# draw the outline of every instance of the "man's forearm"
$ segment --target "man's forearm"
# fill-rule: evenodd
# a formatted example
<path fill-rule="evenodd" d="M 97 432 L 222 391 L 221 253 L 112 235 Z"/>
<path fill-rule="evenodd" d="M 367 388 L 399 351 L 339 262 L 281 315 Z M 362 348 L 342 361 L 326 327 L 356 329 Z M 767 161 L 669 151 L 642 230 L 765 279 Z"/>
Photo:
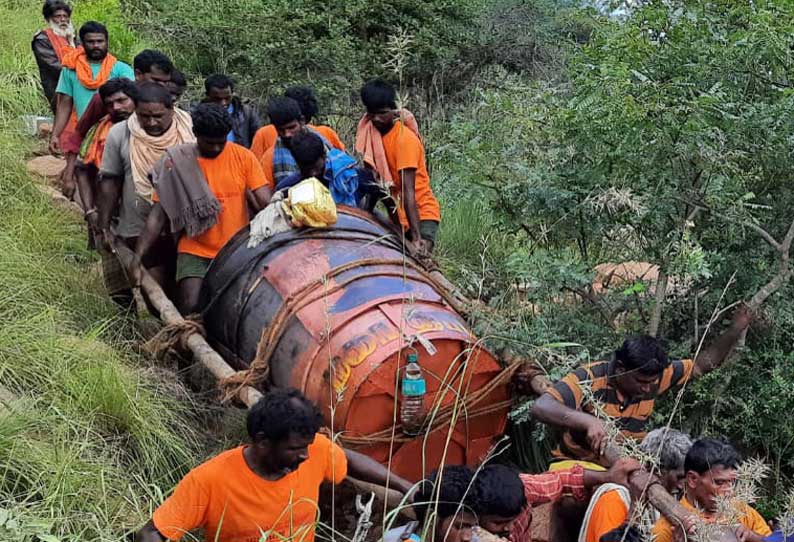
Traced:
<path fill-rule="evenodd" d="M 97 199 L 98 217 L 99 226 L 101 230 L 105 230 L 109 229 L 111 220 L 119 197 L 120 189 L 118 183 L 119 181 L 114 177 L 106 177 L 98 181 L 98 195 Z"/>
<path fill-rule="evenodd" d="M 542 422 L 556 426 L 578 431 L 586 431 L 588 427 L 588 423 L 592 421 L 593 416 L 584 412 L 572 409 L 566 406 L 547 393 L 536 400 L 531 412 L 532 416 Z"/>
<path fill-rule="evenodd" d="M 720 336 L 707 348 L 702 351 L 695 359 L 695 368 L 696 376 L 701 376 L 719 367 L 727 358 L 743 333 L 744 329 L 731 324 L 731 327 Z"/>
<path fill-rule="evenodd" d="M 583 478 L 584 486 L 589 489 L 602 484 L 611 482 L 610 475 L 609 477 L 608 471 L 597 471 L 586 469 L 584 469 Z"/>
<path fill-rule="evenodd" d="M 407 197 L 405 208 L 409 224 L 409 228 L 413 242 L 421 239 L 420 222 L 419 216 L 415 201 L 409 201 Z"/>
<path fill-rule="evenodd" d="M 272 198 L 272 189 L 268 186 L 264 186 L 254 191 L 253 192 L 254 200 L 259 209 L 255 209 L 258 212 L 267 207 L 269 203 Z"/>
<path fill-rule="evenodd" d="M 58 93 L 56 98 L 57 104 L 56 114 L 53 127 L 52 138 L 59 138 L 68 123 L 69 116 L 73 105 L 73 101 L 71 97 L 64 94 Z"/>
<path fill-rule="evenodd" d="M 346 449 L 345 453 L 348 463 L 348 471 L 351 476 L 360 480 L 383 486 L 389 485 L 389 487 L 396 489 L 404 494 L 409 492 L 412 486 L 410 482 L 394 474 L 390 474 L 385 467 L 373 459 L 358 452 Z"/>
<path fill-rule="evenodd" d="M 83 167 L 76 168 L 75 174 L 80 194 L 80 199 L 82 200 L 84 207 L 84 212 L 89 213 L 93 208 L 96 212 L 96 200 L 94 192 L 94 188 L 91 182 L 88 171 Z"/>
<path fill-rule="evenodd" d="M 136 533 L 134 537 L 134 542 L 164 542 L 166 539 L 162 535 L 155 527 L 151 519 L 148 523 Z"/>
<path fill-rule="evenodd" d="M 404 170 L 399 173 L 402 177 L 402 203 L 407 219 L 411 236 L 413 241 L 417 241 L 421 239 L 420 224 L 420 218 L 416 200 L 415 187 L 415 180 L 416 170 Z"/>
<path fill-rule="evenodd" d="M 160 204 L 156 203 L 152 209 L 147 219 L 146 225 L 137 242 L 135 253 L 138 258 L 142 259 L 148 252 L 151 247 L 159 236 L 165 224 L 165 220 L 166 216 Z"/>

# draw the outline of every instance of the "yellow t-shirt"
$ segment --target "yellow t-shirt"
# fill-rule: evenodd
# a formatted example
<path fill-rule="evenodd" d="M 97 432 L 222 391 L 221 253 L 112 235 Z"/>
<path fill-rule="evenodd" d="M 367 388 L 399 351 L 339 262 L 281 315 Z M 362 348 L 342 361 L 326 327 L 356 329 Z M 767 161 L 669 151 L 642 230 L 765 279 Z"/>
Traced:
<path fill-rule="evenodd" d="M 740 520 L 741 524 L 758 534 L 765 537 L 771 535 L 772 531 L 762 516 L 754 509 L 748 505 L 744 505 L 744 515 Z M 654 526 L 653 533 L 656 542 L 674 542 L 674 531 L 675 527 L 663 516 Z M 716 517 L 707 515 L 695 508 L 685 496 L 679 501 L 683 507 L 698 514 L 706 523 L 712 523 L 716 521 Z"/>

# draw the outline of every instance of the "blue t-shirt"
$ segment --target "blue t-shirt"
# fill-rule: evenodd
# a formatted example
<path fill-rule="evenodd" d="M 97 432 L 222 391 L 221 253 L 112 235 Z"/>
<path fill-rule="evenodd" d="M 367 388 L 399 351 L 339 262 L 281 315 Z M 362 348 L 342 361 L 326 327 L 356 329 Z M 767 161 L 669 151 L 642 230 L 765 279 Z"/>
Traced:
<path fill-rule="evenodd" d="M 77 79 L 75 69 L 62 68 L 56 92 L 70 96 L 73 100 L 75 109 L 78 119 L 80 118 L 88 106 L 92 98 L 97 91 L 85 88 Z M 134 81 L 135 76 L 133 69 L 127 64 L 117 60 L 111 71 L 109 78 L 126 78 Z M 101 63 L 94 63 L 90 62 L 93 77 L 96 77 L 99 72 L 101 67 Z"/>
<path fill-rule="evenodd" d="M 227 141 L 231 142 L 235 142 L 234 130 L 232 129 L 227 135 Z M 234 108 L 232 104 L 231 103 L 227 106 L 227 110 L 230 115 L 234 115 Z"/>

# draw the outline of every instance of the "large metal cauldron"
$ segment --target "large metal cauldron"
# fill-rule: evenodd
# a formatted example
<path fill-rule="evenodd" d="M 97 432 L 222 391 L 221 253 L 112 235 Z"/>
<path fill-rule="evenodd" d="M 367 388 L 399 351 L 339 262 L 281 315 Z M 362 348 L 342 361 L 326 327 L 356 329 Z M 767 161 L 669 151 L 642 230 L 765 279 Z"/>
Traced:
<path fill-rule="evenodd" d="M 274 236 L 254 249 L 247 249 L 248 229 L 240 231 L 218 254 L 205 279 L 205 298 L 211 301 L 204 318 L 209 339 L 221 354 L 237 369 L 245 369 L 254 360 L 260 340 L 286 301 L 291 299 L 296 310 L 288 314 L 275 339 L 267 377 L 272 385 L 298 388 L 320 406 L 330 427 L 360 445 L 360 450 L 386 465 L 391 452 L 391 467 L 399 474 L 415 480 L 437 467 L 442 459 L 448 464 L 479 462 L 505 426 L 507 407 L 503 405 L 480 413 L 509 399 L 506 384 L 501 383 L 486 393 L 482 392 L 502 370 L 490 353 L 478 347 L 464 320 L 446 303 L 431 278 L 405 261 L 396 238 L 368 214 L 340 206 L 338 223 L 332 228 L 296 230 Z M 397 441 L 391 445 L 386 438 L 360 441 L 361 437 L 388 430 L 399 420 L 399 401 L 395 401 L 399 371 L 413 340 L 428 386 L 427 405 L 437 402 L 447 407 L 479 392 L 483 399 L 467 409 L 458 409 L 457 423 L 450 435 L 448 422 L 423 436 L 409 441 L 397 429 Z"/>

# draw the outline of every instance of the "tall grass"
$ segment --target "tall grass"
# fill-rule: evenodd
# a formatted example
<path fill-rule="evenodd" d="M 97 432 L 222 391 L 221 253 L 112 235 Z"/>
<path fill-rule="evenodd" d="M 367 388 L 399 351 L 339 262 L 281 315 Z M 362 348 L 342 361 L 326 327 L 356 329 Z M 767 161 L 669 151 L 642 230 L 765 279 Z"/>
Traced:
<path fill-rule="evenodd" d="M 34 143 L 21 134 L 21 115 L 46 112 L 46 103 L 40 94 L 37 71 L 30 49 L 30 38 L 40 25 L 39 3 L 1 0 L 0 17 L 9 23 L 0 28 L 0 263 L 0 540 L 115 541 L 148 518 L 151 508 L 188 468 L 200 460 L 195 443 L 199 440 L 191 425 L 191 405 L 176 398 L 185 396 L 153 376 L 153 369 L 129 346 L 131 324 L 120 319 L 104 293 L 94 254 L 87 250 L 83 222 L 51 205 L 35 188 L 23 165 Z"/>

